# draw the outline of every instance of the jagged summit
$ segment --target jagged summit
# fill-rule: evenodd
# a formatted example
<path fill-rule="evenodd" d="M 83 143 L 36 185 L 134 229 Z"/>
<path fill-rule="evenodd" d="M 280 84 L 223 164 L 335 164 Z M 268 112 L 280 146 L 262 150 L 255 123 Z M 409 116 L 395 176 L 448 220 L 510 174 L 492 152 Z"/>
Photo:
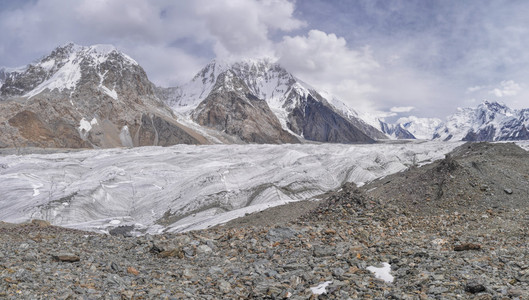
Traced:
<path fill-rule="evenodd" d="M 281 92 L 287 92 L 279 87 L 295 81 L 292 75 L 289 73 L 278 64 L 273 62 L 271 58 L 266 58 L 262 59 L 246 59 L 241 61 L 237 61 L 218 59 L 214 59 L 198 72 L 190 82 L 177 89 L 169 103 L 178 112 L 186 113 L 196 108 L 209 94 L 213 88 L 219 75 L 225 72 L 230 71 L 239 78 L 243 80 L 253 94 L 257 97 L 264 100 L 269 99 Z"/>
<path fill-rule="evenodd" d="M 61 59 L 67 58 L 71 55 L 75 53 L 84 57 L 91 56 L 96 62 L 100 63 L 106 61 L 110 55 L 115 54 L 124 57 L 126 62 L 137 65 L 139 64 L 129 56 L 117 49 L 114 45 L 108 44 L 96 44 L 89 46 L 83 46 L 70 42 L 65 44 L 58 47 L 52 51 L 50 55 L 46 56 L 43 60 L 60 58 Z"/>
<path fill-rule="evenodd" d="M 100 79 L 100 89 L 116 100 L 117 96 L 116 92 L 112 87 L 117 83 L 103 84 L 108 71 L 115 71 L 118 69 L 129 69 L 133 72 L 140 71 L 138 72 L 145 73 L 138 63 L 127 55 L 119 51 L 113 45 L 102 45 L 82 46 L 72 43 L 68 43 L 53 50 L 51 53 L 40 60 L 27 66 L 10 71 L 8 70 L 4 71 L 4 81 L 0 93 L 3 97 L 18 96 L 29 98 L 46 91 L 56 91 L 61 92 L 65 90 L 71 92 L 76 89 L 81 80 L 87 81 Z M 110 70 L 111 65 L 114 70 Z M 93 75 L 98 75 L 93 79 Z"/>

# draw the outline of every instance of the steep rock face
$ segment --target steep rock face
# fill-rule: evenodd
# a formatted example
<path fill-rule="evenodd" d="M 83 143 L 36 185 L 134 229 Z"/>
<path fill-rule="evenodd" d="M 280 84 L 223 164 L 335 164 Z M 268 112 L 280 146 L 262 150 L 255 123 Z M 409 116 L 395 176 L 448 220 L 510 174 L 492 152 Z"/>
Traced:
<path fill-rule="evenodd" d="M 289 116 L 289 125 L 291 130 L 301 135 L 307 139 L 320 142 L 345 143 L 370 143 L 375 141 L 368 136 L 330 108 L 322 103 L 316 100 L 309 94 L 306 100 L 301 107 L 296 107 Z"/>
<path fill-rule="evenodd" d="M 4 81 L 0 89 L 2 112 L 0 112 L 0 126 L 3 131 L 10 133 L 11 138 L 0 137 L 0 141 L 5 145 L 11 147 L 27 146 L 80 148 L 91 147 L 112 147 L 150 145 L 170 145 L 180 143 L 202 144 L 207 142 L 203 137 L 191 130 L 183 130 L 172 111 L 157 97 L 155 86 L 149 81 L 145 72 L 133 59 L 118 51 L 113 46 L 101 45 L 86 47 L 68 44 L 54 50 L 51 54 L 36 63 L 4 73 Z M 140 127 L 144 114 L 152 115 L 154 119 L 165 120 L 157 123 L 156 132 L 164 131 L 166 139 L 146 139 L 139 145 L 139 139 L 133 139 Z M 31 130 L 26 123 L 6 121 L 10 120 L 21 112 L 38 121 L 41 127 L 48 128 L 53 124 L 65 124 L 51 130 L 44 141 L 40 136 L 23 134 Z M 167 133 L 168 129 L 176 132 Z"/>
<path fill-rule="evenodd" d="M 229 71 L 252 96 L 258 99 L 264 100 L 279 122 L 283 130 L 304 139 L 311 140 L 318 135 L 318 141 L 325 140 L 343 143 L 365 142 L 364 134 L 373 139 L 387 139 L 386 135 L 362 120 L 356 112 L 348 107 L 339 100 L 327 94 L 318 92 L 307 84 L 296 78 L 279 65 L 268 60 L 259 60 L 253 61 L 249 60 L 240 62 L 230 63 L 214 61 L 209 64 L 194 77 L 192 81 L 180 88 L 168 89 L 161 92 L 165 97 L 165 101 L 172 107 L 175 112 L 185 115 L 197 115 L 194 111 L 208 96 L 212 94 L 220 76 Z M 314 128 L 322 128 L 322 132 L 306 131 L 302 128 L 309 122 L 304 113 L 308 103 L 319 102 L 325 107 L 325 114 L 335 114 L 334 119 L 349 123 L 347 126 L 330 126 L 335 129 L 328 131 L 323 130 L 329 124 L 314 124 Z M 337 129 L 354 128 L 354 134 L 343 133 L 336 134 Z M 363 134 L 359 140 L 351 140 L 359 129 Z M 334 136 L 320 137 L 325 132 L 334 134 Z M 317 118 L 318 121 L 330 120 L 328 118 Z M 226 99 L 230 97 L 217 97 L 217 99 Z"/>
<path fill-rule="evenodd" d="M 228 134 L 239 137 L 242 141 L 252 143 L 299 143 L 298 139 L 284 130 L 279 122 L 265 101 L 259 99 L 250 92 L 244 83 L 231 72 L 227 71 L 218 76 L 216 84 L 205 100 L 197 107 L 193 113 L 193 118 L 198 124 L 209 127 Z"/>
<path fill-rule="evenodd" d="M 198 135 L 189 129 L 157 115 L 142 114 L 141 120 L 141 124 L 137 130 L 133 140 L 135 145 L 142 146 L 156 145 L 163 146 L 167 146 L 184 143 L 185 144 L 197 144 L 197 140 L 201 143 L 208 143 L 203 137 Z"/>
<path fill-rule="evenodd" d="M 484 141 L 501 141 L 524 140 L 529 138 L 529 120 L 527 117 L 527 109 L 519 110 L 513 110 L 503 104 L 485 101 L 476 108 L 460 108 L 457 113 L 448 117 L 446 122 L 435 131 L 434 139 L 445 140 Z"/>
<path fill-rule="evenodd" d="M 64 119 L 55 119 L 50 122 L 43 122 L 38 115 L 31 111 L 25 110 L 18 113 L 8 120 L 8 124 L 18 129 L 20 134 L 24 138 L 29 141 L 27 146 L 36 147 L 55 147 L 69 147 L 73 145 L 83 148 L 89 147 L 89 144 L 80 138 L 76 128 L 74 124 L 68 122 Z M 61 135 L 57 136 L 58 131 Z M 22 145 L 14 145 L 18 147 Z"/>

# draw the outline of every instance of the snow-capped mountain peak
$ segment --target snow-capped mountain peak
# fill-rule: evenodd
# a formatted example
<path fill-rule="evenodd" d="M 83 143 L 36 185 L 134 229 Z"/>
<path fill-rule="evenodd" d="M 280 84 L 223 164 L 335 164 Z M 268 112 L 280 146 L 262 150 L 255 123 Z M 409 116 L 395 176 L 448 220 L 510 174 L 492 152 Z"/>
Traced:
<path fill-rule="evenodd" d="M 212 91 L 220 75 L 229 72 L 230 76 L 222 76 L 223 81 L 229 80 L 231 75 L 244 85 L 253 97 L 265 101 L 280 122 L 283 129 L 297 136 L 302 137 L 304 133 L 297 123 L 302 116 L 298 116 L 293 120 L 293 114 L 299 114 L 307 108 L 306 104 L 309 98 L 321 104 L 348 120 L 364 130 L 370 131 L 374 138 L 387 138 L 384 134 L 373 128 L 361 118 L 357 112 L 329 93 L 319 91 L 290 73 L 271 58 L 245 59 L 239 61 L 219 60 L 214 60 L 207 65 L 188 83 L 180 88 L 173 89 L 173 94 L 167 97 L 166 101 L 177 113 L 189 116 Z"/>
<path fill-rule="evenodd" d="M 4 70 L 4 78 L 1 90 L 2 95 L 11 96 L 22 96 L 27 98 L 31 98 L 47 90 L 62 92 L 65 90 L 71 91 L 75 90 L 83 74 L 88 72 L 83 70 L 89 68 L 97 70 L 102 69 L 101 66 L 110 60 L 119 62 L 122 67 L 139 67 L 138 63 L 127 55 L 117 50 L 114 46 L 101 44 L 89 46 L 81 46 L 73 43 L 69 43 L 58 47 L 52 51 L 49 55 L 36 62 L 15 70 Z M 112 88 L 102 86 L 103 91 L 108 91 L 109 96 L 116 98 Z M 99 77 L 105 76 L 99 71 L 95 71 L 100 73 Z"/>
<path fill-rule="evenodd" d="M 73 43 L 69 43 L 56 48 L 48 55 L 37 61 L 17 70 L 2 70 L 1 77 L 5 80 L 0 89 L 0 95 L 4 109 L 0 126 L 1 132 L 15 132 L 12 137 L 0 136 L 0 144 L 15 145 L 37 145 L 45 147 L 109 147 L 147 145 L 172 145 L 178 143 L 205 143 L 206 141 L 200 134 L 183 127 L 176 119 L 173 112 L 157 97 L 155 85 L 149 80 L 145 72 L 137 62 L 111 45 L 80 46 Z"/>
<path fill-rule="evenodd" d="M 490 141 L 513 140 L 527 139 L 529 136 L 529 121 L 524 116 L 524 110 L 514 110 L 508 107 L 503 103 L 484 101 L 475 108 L 458 108 L 456 113 L 448 117 L 446 122 L 438 128 L 434 136 L 435 139 L 446 140 Z"/>
<path fill-rule="evenodd" d="M 176 91 L 169 103 L 175 111 L 185 114 L 196 108 L 209 94 L 213 88 L 219 75 L 229 70 L 236 76 L 242 80 L 253 94 L 260 99 L 268 99 L 272 102 L 277 102 L 277 98 L 283 96 L 287 91 L 287 83 L 293 84 L 294 80 L 293 76 L 287 72 L 277 64 L 272 62 L 268 57 L 263 59 L 247 59 L 240 61 L 233 61 L 217 59 L 212 61 L 196 74 L 194 78 L 189 82 Z"/>

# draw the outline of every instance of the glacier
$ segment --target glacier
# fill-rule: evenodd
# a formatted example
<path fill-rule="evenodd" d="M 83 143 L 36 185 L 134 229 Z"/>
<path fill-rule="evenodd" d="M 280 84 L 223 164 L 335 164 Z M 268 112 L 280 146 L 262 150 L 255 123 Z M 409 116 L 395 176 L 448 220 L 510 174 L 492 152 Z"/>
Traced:
<path fill-rule="evenodd" d="M 289 202 L 310 199 L 341 186 L 344 182 L 354 182 L 359 185 L 405 169 L 413 165 L 425 164 L 441 158 L 462 142 L 417 141 L 406 143 L 392 142 L 370 145 L 318 144 L 250 145 L 178 145 L 170 147 L 146 147 L 127 149 L 103 149 L 64 153 L 16 155 L 0 156 L 0 221 L 19 223 L 35 218 L 48 220 L 55 225 L 87 230 L 107 232 L 118 225 L 134 225 L 135 234 L 173 232 L 201 229 L 223 223 L 246 214 Z"/>

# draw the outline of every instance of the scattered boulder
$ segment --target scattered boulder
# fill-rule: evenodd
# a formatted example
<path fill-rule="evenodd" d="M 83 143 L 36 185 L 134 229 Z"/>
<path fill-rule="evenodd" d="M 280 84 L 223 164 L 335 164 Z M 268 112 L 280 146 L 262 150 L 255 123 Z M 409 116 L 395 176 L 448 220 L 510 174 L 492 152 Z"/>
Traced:
<path fill-rule="evenodd" d="M 44 228 L 50 226 L 51 226 L 50 222 L 43 220 L 37 219 L 33 219 L 31 222 L 31 224 L 39 227 Z"/>
<path fill-rule="evenodd" d="M 131 266 L 127 268 L 127 273 L 137 276 L 138 276 L 140 272 L 135 268 Z"/>
<path fill-rule="evenodd" d="M 481 245 L 477 244 L 467 243 L 462 243 L 464 244 L 456 245 L 454 247 L 454 251 L 460 251 L 477 250 L 481 250 Z"/>
<path fill-rule="evenodd" d="M 465 291 L 470 293 L 474 294 L 486 291 L 486 287 L 481 284 L 476 282 L 469 282 L 465 287 Z"/>
<path fill-rule="evenodd" d="M 113 236 L 118 236 L 118 235 L 126 237 L 132 237 L 131 231 L 134 229 L 134 225 L 123 225 L 111 229 L 109 230 L 109 234 Z"/>
<path fill-rule="evenodd" d="M 282 228 L 274 228 L 269 230 L 266 237 L 270 242 L 276 242 L 291 238 L 295 236 L 296 232 L 290 228 L 284 228 L 280 227 Z"/>
<path fill-rule="evenodd" d="M 61 253 L 54 255 L 53 254 L 53 258 L 57 261 L 66 262 L 76 262 L 80 261 L 80 257 L 74 254 L 65 252 L 66 253 Z"/>

